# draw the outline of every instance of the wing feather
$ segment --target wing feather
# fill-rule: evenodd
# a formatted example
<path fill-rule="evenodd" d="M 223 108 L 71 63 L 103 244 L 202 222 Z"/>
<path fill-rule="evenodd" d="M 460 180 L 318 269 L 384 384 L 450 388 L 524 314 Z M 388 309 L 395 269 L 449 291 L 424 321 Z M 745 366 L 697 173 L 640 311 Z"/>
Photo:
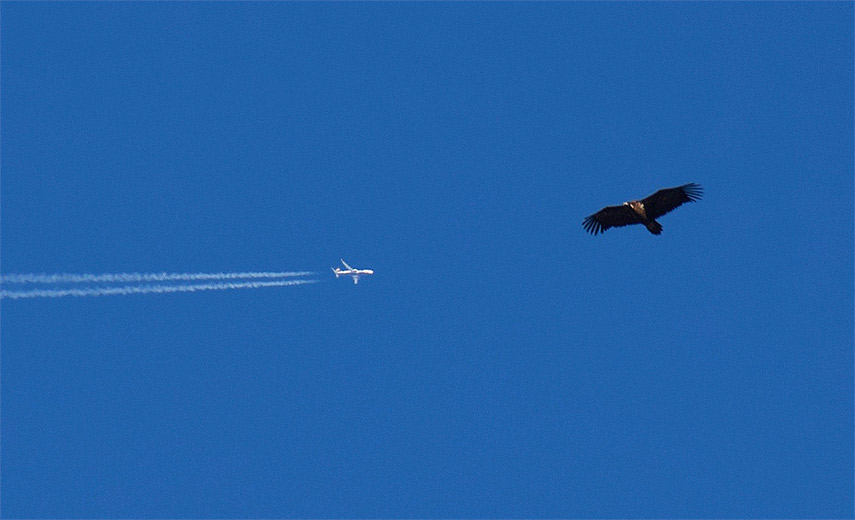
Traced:
<path fill-rule="evenodd" d="M 583 221 L 583 226 L 585 230 L 594 235 L 601 233 L 612 227 L 619 227 L 639 223 L 638 217 L 632 209 L 625 205 L 618 206 L 609 206 L 587 217 Z"/>
<path fill-rule="evenodd" d="M 647 218 L 653 220 L 675 209 L 681 205 L 688 202 L 694 202 L 700 199 L 703 193 L 703 188 L 699 185 L 694 183 L 690 183 L 679 187 L 662 189 L 642 200 Z"/>

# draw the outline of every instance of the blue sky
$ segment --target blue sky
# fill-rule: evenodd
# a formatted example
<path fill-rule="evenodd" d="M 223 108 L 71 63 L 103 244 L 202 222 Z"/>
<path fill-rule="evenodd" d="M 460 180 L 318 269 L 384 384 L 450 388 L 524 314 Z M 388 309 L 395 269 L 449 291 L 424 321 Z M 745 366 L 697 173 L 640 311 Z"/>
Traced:
<path fill-rule="evenodd" d="M 123 3 L 4 3 L 2 7 L 0 79 L 2 273 L 215 272 L 261 270 L 313 270 L 321 282 L 307 286 L 193 293 L 2 301 L 2 395 L 0 399 L 0 516 L 38 518 L 620 517 L 843 518 L 853 513 L 853 4 L 845 2 L 597 3 Z M 705 197 L 660 219 L 665 231 L 657 238 L 638 225 L 589 236 L 580 221 L 600 208 L 688 182 L 703 184 Z M 378 273 L 357 286 L 328 272 L 341 258 Z"/>

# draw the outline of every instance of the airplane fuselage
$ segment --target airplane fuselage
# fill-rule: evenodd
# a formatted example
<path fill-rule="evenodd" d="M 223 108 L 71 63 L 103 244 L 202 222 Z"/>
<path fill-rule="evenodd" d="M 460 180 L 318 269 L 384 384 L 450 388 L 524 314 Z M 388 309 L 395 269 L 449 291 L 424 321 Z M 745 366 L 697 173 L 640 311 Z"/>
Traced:
<path fill-rule="evenodd" d="M 353 276 L 370 275 L 374 274 L 374 271 L 370 269 L 359 269 L 343 270 L 339 268 L 334 268 L 333 271 L 337 276 Z"/>
<path fill-rule="evenodd" d="M 340 276 L 350 276 L 353 278 L 354 284 L 358 283 L 359 277 L 367 275 L 373 275 L 374 271 L 371 269 L 355 269 L 350 266 L 341 259 L 342 264 L 348 269 L 335 268 L 331 268 L 337 278 Z"/>

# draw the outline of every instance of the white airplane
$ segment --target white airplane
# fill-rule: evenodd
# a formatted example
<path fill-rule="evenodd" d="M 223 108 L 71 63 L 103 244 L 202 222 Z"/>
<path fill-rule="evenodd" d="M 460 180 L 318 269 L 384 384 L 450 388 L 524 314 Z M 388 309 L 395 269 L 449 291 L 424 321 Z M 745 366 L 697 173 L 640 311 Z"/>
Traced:
<path fill-rule="evenodd" d="M 341 258 L 341 263 L 345 266 L 345 270 L 338 268 L 332 268 L 333 271 L 337 278 L 340 276 L 348 275 L 353 277 L 354 285 L 358 283 L 359 276 L 366 275 L 373 275 L 374 271 L 370 269 L 355 269 L 350 266 Z"/>

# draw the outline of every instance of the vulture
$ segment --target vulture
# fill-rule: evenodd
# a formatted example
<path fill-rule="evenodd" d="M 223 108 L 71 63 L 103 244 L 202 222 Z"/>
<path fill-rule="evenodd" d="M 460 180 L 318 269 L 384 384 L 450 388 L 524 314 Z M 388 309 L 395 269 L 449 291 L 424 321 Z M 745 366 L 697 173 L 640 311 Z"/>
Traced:
<path fill-rule="evenodd" d="M 618 206 L 608 206 L 582 220 L 585 230 L 595 235 L 613 227 L 620 227 L 635 224 L 643 224 L 653 235 L 660 235 L 663 227 L 655 220 L 687 202 L 694 202 L 700 199 L 702 195 L 702 187 L 694 182 L 677 187 L 661 189 L 641 200 L 626 202 Z"/>

